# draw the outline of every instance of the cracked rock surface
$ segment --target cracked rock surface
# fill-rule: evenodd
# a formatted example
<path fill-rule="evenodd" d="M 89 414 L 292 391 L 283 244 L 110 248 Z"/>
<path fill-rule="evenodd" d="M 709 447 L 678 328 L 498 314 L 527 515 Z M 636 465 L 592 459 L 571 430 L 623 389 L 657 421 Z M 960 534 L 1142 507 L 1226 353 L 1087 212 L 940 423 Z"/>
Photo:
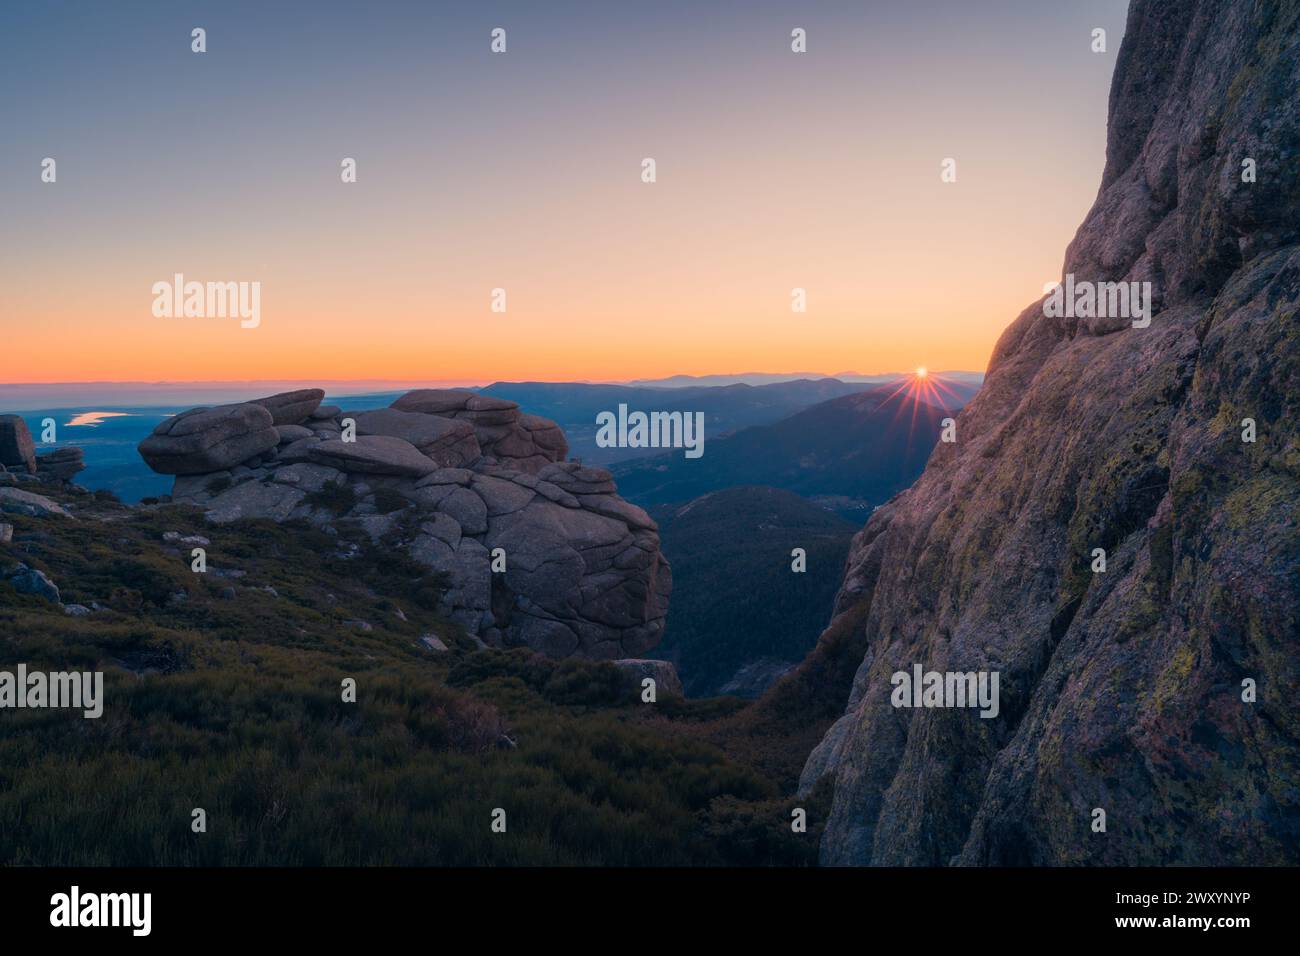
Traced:
<path fill-rule="evenodd" d="M 1300 7 L 1297 3 L 1134 0 L 1112 87 L 1106 167 L 1099 196 L 1067 252 L 1063 271 L 1082 281 L 1152 281 L 1156 309 L 1148 329 L 1113 320 L 1047 318 L 1038 302 L 1026 309 L 997 342 L 983 389 L 958 415 L 956 444 L 939 444 L 917 484 L 878 510 L 854 542 L 835 613 L 862 617 L 867 648 L 844 713 L 806 763 L 801 789 L 830 774 L 835 794 L 820 853 L 826 864 L 1202 865 L 1300 863 L 1300 296 Z M 994 720 L 960 708 L 906 709 L 891 706 L 891 675 L 917 664 L 937 671 L 999 671 L 1001 712 Z M 1094 807 L 1106 810 L 1107 833 L 1091 832 Z M 1257 161 L 1258 181 L 1242 182 L 1243 159 Z M 1103 574 L 1090 567 L 1096 547 L 1109 556 Z M 1255 702 L 1242 701 L 1245 679 L 1258 687 Z M 1255 422 L 1257 440 L 1242 441 L 1245 419 Z"/>

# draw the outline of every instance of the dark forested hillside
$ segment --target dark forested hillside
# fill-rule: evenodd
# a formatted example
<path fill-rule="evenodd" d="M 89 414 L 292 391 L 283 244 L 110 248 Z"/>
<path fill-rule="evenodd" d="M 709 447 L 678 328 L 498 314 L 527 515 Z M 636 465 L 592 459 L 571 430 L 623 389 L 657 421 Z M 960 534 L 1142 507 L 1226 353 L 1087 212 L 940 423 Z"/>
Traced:
<path fill-rule="evenodd" d="M 915 399 L 910 392 L 891 385 L 822 402 L 781 421 L 742 430 L 733 435 L 706 441 L 703 456 L 687 460 L 681 451 L 610 465 L 622 495 L 644 506 L 688 500 L 711 491 L 747 484 L 761 484 L 792 491 L 805 497 L 835 496 L 844 509 L 857 509 L 864 519 L 868 510 L 909 485 L 921 471 L 939 435 L 942 419 L 953 413 Z"/>
<path fill-rule="evenodd" d="M 792 493 L 769 487 L 746 486 L 710 493 L 681 506 L 659 506 L 652 512 L 659 525 L 663 550 L 674 569 L 675 590 L 664 638 L 656 653 L 674 660 L 688 694 L 727 693 L 756 696 L 781 674 L 803 658 L 813 643 L 809 638 L 826 624 L 855 525 Z M 806 570 L 792 571 L 792 551 L 798 547 L 806 552 Z"/>

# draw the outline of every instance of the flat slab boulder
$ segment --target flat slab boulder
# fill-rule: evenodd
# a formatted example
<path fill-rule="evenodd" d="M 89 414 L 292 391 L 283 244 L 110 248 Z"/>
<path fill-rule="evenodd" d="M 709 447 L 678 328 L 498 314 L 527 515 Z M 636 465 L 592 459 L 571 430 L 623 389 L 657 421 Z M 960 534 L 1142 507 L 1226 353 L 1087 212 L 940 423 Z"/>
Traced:
<path fill-rule="evenodd" d="M 70 513 L 58 503 L 48 497 L 11 487 L 0 487 L 0 511 L 34 517 L 45 517 L 50 516 L 71 517 Z"/>
<path fill-rule="evenodd" d="M 276 447 L 280 440 L 270 411 L 258 404 L 244 403 L 189 410 L 163 421 L 138 446 L 139 453 L 152 470 L 163 474 L 190 475 L 224 470 Z"/>
<path fill-rule="evenodd" d="M 52 580 L 43 572 L 21 563 L 0 580 L 5 580 L 21 594 L 35 595 L 56 604 L 61 604 L 60 592 Z"/>
<path fill-rule="evenodd" d="M 574 462 L 558 462 L 542 467 L 537 476 L 574 495 L 593 494 L 615 494 L 617 489 L 610 472 L 602 468 L 583 466 Z"/>
<path fill-rule="evenodd" d="M 285 520 L 305 496 L 304 492 L 290 485 L 249 481 L 234 486 L 213 498 L 204 517 L 216 523 L 223 523 L 244 518 L 266 518 L 278 521 Z"/>
<path fill-rule="evenodd" d="M 615 495 L 609 494 L 593 494 L 584 496 L 580 499 L 582 508 L 603 516 L 617 519 L 633 529 L 657 530 L 657 525 L 643 509 Z"/>
<path fill-rule="evenodd" d="M 486 411 L 501 411 L 518 409 L 518 403 L 507 399 L 476 393 L 471 393 L 471 397 L 466 404 L 466 410 L 479 412 Z"/>
<path fill-rule="evenodd" d="M 310 461 L 310 450 L 319 445 L 324 439 L 314 436 L 293 441 L 280 447 L 277 452 L 276 463 L 282 465 Z"/>
<path fill-rule="evenodd" d="M 83 449 L 75 447 L 64 447 L 47 453 L 36 455 L 36 467 L 38 476 L 44 481 L 68 481 L 85 468 Z"/>
<path fill-rule="evenodd" d="M 521 413 L 515 401 L 458 389 L 422 389 L 406 393 L 393 402 L 390 410 L 440 417 L 471 425 L 481 453 L 485 456 L 524 470 L 535 472 L 554 462 L 563 460 L 569 449 L 562 430 L 554 421 L 538 416 Z"/>
<path fill-rule="evenodd" d="M 461 389 L 419 389 L 406 393 L 394 401 L 390 407 L 407 411 L 452 417 L 480 418 L 480 423 L 516 421 L 519 417 L 518 403 L 512 401 Z"/>
<path fill-rule="evenodd" d="M 291 391 L 253 400 L 251 403 L 264 407 L 271 413 L 274 425 L 297 425 L 308 419 L 316 411 L 324 397 L 324 391 L 320 389 L 311 388 Z"/>
<path fill-rule="evenodd" d="M 315 436 L 313 430 L 300 425 L 281 425 L 276 427 L 280 438 L 280 444 L 285 445 L 305 438 L 309 438 Z"/>
<path fill-rule="evenodd" d="M 480 450 L 472 424 L 456 419 L 402 410 L 390 407 L 350 414 L 355 419 L 357 435 L 380 435 L 400 438 L 410 443 L 441 467 L 455 468 L 479 458 Z"/>
<path fill-rule="evenodd" d="M 292 486 L 306 492 L 318 492 L 327 484 L 343 481 L 343 473 L 338 469 L 324 465 L 300 462 L 276 469 L 272 477 L 275 482 Z"/>
<path fill-rule="evenodd" d="M 358 437 L 354 442 L 345 442 L 340 439 L 325 440 L 307 450 L 310 461 L 354 473 L 421 477 L 438 469 L 438 465 L 406 440 L 391 436 L 367 435 Z"/>
<path fill-rule="evenodd" d="M 421 488 L 433 485 L 444 485 L 453 484 L 468 485 L 475 473 L 469 469 L 459 468 L 441 468 L 416 482 L 416 487 Z"/>
<path fill-rule="evenodd" d="M 448 417 L 452 417 L 452 413 L 465 410 L 468 401 L 474 397 L 474 393 L 465 390 L 443 389 L 420 389 L 408 392 L 396 399 L 389 407 L 400 410 Z"/>

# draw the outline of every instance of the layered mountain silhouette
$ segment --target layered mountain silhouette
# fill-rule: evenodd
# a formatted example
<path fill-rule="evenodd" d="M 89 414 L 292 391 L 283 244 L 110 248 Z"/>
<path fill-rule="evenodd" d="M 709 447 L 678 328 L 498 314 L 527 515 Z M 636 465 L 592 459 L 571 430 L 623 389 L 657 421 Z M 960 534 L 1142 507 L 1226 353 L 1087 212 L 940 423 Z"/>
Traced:
<path fill-rule="evenodd" d="M 573 456 L 587 462 L 607 463 L 636 456 L 636 451 L 623 448 L 601 448 L 596 445 L 597 414 L 614 411 L 623 403 L 631 410 L 702 413 L 708 436 L 722 435 L 750 426 L 775 422 L 825 400 L 861 391 L 864 386 L 829 378 L 820 378 L 751 385 L 743 383 L 672 388 L 630 385 L 565 382 L 498 382 L 479 390 L 483 394 L 509 400 L 557 422 L 565 430 Z"/>
<path fill-rule="evenodd" d="M 917 484 L 877 511 L 855 540 L 829 635 L 849 623 L 866 645 L 844 713 L 806 763 L 802 789 L 829 775 L 835 794 L 820 853 L 827 864 L 1247 864 L 1300 862 L 1300 506 L 1300 6 L 1296 3 L 1134 0 L 1112 85 L 1106 162 L 1099 196 L 1065 255 L 1064 272 L 1079 281 L 1149 281 L 1155 306 L 1149 327 L 1118 317 L 1051 317 L 1035 302 L 1010 325 L 996 346 L 984 387 L 957 419 L 957 442 L 938 446 Z M 890 675 L 915 668 L 1001 674 L 1001 709 L 993 720 L 961 707 L 893 707 Z"/>
<path fill-rule="evenodd" d="M 729 374 L 695 375 L 680 374 L 657 379 L 633 380 L 627 385 L 677 388 L 695 386 L 726 386 L 738 384 L 757 386 L 786 383 L 801 379 L 818 380 L 833 379 L 856 385 L 861 389 L 896 381 L 906 377 L 905 373 L 865 374 L 853 371 L 845 371 L 827 375 L 810 372 L 788 373 L 752 372 Z M 983 372 L 945 371 L 936 373 L 944 381 L 976 388 L 983 382 Z"/>
<path fill-rule="evenodd" d="M 760 484 L 786 489 L 806 497 L 821 496 L 841 498 L 840 506 L 860 509 L 876 506 L 910 484 L 921 471 L 940 433 L 941 421 L 953 413 L 915 398 L 910 391 L 891 384 L 825 401 L 772 424 L 744 429 L 732 435 L 706 440 L 703 457 L 687 460 L 680 450 L 610 465 L 623 495 L 643 506 L 686 501 L 711 491 L 747 484 Z"/>

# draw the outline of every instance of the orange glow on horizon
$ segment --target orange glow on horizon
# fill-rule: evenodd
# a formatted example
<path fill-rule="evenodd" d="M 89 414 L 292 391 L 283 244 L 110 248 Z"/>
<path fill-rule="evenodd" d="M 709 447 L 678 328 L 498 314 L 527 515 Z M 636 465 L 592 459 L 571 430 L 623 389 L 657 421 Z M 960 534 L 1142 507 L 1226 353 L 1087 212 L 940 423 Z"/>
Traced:
<path fill-rule="evenodd" d="M 602 312 L 586 303 L 531 301 L 518 294 L 506 315 L 486 315 L 482 304 L 463 294 L 434 313 L 405 304 L 341 295 L 329 303 L 308 295 L 290 311 L 274 300 L 265 304 L 260 327 L 243 330 L 235 319 L 155 318 L 148 314 L 148 298 L 110 282 L 111 292 L 96 299 L 72 290 L 57 307 L 21 300 L 14 312 L 34 318 L 6 328 L 6 352 L 15 359 L 0 372 L 3 383 L 188 382 L 267 380 L 326 381 L 374 380 L 487 384 L 496 381 L 625 381 L 682 375 L 779 374 L 906 374 L 920 344 L 933 368 L 983 372 L 993 342 L 1024 296 L 1011 288 L 979 304 L 978 317 L 937 300 L 909 310 L 892 296 L 868 314 L 856 308 L 848 289 L 839 300 L 821 300 L 814 320 L 792 325 L 778 291 L 763 304 L 750 297 L 743 315 L 710 301 L 668 311 L 629 297 Z M 896 294 L 910 294 L 905 283 Z"/>
<path fill-rule="evenodd" d="M 322 11 L 311 43 L 298 44 L 296 19 L 275 4 L 230 11 L 231 23 L 251 23 L 240 69 L 216 75 L 170 40 L 168 21 L 87 5 L 113 45 L 93 29 L 65 30 L 54 14 L 33 13 L 17 62 L 71 78 L 14 99 L 5 126 L 15 157 L 61 152 L 57 185 L 30 174 L 0 176 L 0 208 L 14 237 L 0 260 L 1 383 L 406 381 L 487 384 L 497 381 L 615 381 L 748 373 L 912 376 L 920 354 L 930 370 L 982 372 L 1000 335 L 1061 269 L 1062 253 L 1095 200 L 1105 149 L 1110 60 L 1078 45 L 1055 17 L 991 16 L 956 4 L 943 30 L 901 4 L 881 21 L 854 10 L 824 12 L 825 54 L 793 57 L 779 40 L 785 14 L 768 10 L 738 33 L 733 13 L 707 14 L 727 41 L 681 42 L 674 14 L 627 5 L 599 16 L 535 15 L 528 54 L 490 58 L 455 27 L 436 58 L 403 4 L 367 17 L 362 45 L 352 13 Z M 181 274 L 188 282 L 258 284 L 258 325 L 154 309 L 154 286 Z M 1001 42 L 1013 23 L 1026 56 L 980 59 L 971 53 Z M 942 181 L 940 158 L 961 154 L 961 181 Z M 356 181 L 341 182 L 339 160 L 353 154 L 362 167 Z M 1101 0 L 1121 35 L 1126 4 Z M 642 157 L 658 158 L 656 181 L 642 181 Z M 1064 22 L 1092 27 L 1099 15 L 1091 9 Z M 186 53 L 161 65 L 149 60 L 164 48 Z M 82 85 L 103 95 L 67 96 Z M 494 312 L 494 289 L 508 294 Z M 844 121 L 865 106 L 864 122 Z"/>

